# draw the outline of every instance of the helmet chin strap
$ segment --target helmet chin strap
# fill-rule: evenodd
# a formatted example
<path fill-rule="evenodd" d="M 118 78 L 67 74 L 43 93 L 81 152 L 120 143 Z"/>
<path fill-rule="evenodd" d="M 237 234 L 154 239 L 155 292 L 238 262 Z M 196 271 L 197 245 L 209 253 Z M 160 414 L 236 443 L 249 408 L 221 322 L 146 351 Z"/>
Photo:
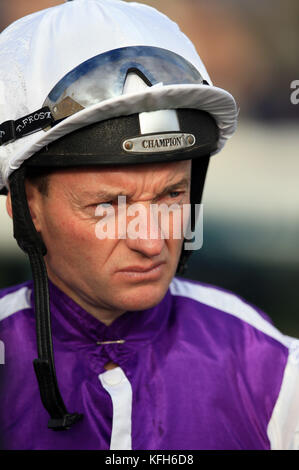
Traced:
<path fill-rule="evenodd" d="M 197 220 L 196 219 L 196 204 L 201 203 L 204 186 L 210 159 L 209 153 L 207 156 L 192 160 L 191 188 L 190 192 L 191 214 L 191 219 L 190 223 L 191 231 L 194 232 L 195 230 Z M 187 269 L 187 262 L 192 252 L 191 250 L 185 250 L 184 246 L 186 239 L 185 239 L 181 253 L 179 263 L 177 269 L 177 274 L 184 274 Z"/>
<path fill-rule="evenodd" d="M 72 425 L 83 417 L 81 414 L 68 412 L 62 398 L 58 387 L 55 369 L 53 351 L 51 328 L 51 320 L 49 302 L 48 280 L 46 266 L 43 258 L 47 251 L 40 235 L 36 230 L 31 217 L 26 195 L 25 186 L 25 167 L 22 167 L 13 173 L 10 179 L 10 187 L 13 213 L 14 235 L 21 249 L 29 256 L 32 272 L 34 284 L 34 293 L 38 358 L 33 361 L 34 368 L 38 382 L 42 403 L 50 415 L 50 419 L 48 423 L 48 428 L 55 430 L 64 430 L 69 429 Z"/>

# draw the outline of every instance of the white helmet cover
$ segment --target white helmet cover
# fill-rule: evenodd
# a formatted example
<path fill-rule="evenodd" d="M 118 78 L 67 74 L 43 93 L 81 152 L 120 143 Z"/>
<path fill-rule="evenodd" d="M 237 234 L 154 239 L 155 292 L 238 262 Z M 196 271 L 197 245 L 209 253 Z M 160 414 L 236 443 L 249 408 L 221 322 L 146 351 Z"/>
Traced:
<path fill-rule="evenodd" d="M 163 85 L 144 88 L 136 92 L 106 99 L 75 113 L 48 130 L 42 130 L 0 147 L 0 189 L 7 185 L 10 174 L 20 167 L 22 163 L 48 144 L 69 133 L 84 126 L 111 118 L 141 112 L 165 109 L 192 108 L 209 112 L 215 119 L 219 129 L 218 152 L 235 130 L 238 112 L 234 98 L 224 90 L 213 86 L 206 70 L 191 41 L 182 33 L 177 25 L 155 9 L 145 5 L 117 0 L 76 0 L 29 15 L 15 22 L 0 34 L 0 124 L 10 120 L 17 120 L 41 108 L 50 92 L 61 79 L 73 69 L 94 56 L 116 49 L 133 46 L 142 46 L 163 48 L 179 55 L 191 63 L 210 86 L 202 84 L 183 84 Z"/>

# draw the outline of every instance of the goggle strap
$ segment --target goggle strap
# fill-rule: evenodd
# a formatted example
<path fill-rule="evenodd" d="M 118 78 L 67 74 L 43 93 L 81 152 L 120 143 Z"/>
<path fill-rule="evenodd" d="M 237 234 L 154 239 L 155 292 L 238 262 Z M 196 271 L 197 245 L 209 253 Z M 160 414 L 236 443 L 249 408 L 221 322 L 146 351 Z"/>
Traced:
<path fill-rule="evenodd" d="M 13 120 L 6 121 L 0 125 L 0 146 L 12 142 L 30 134 L 37 132 L 44 129 L 48 127 L 52 127 L 54 123 L 54 119 L 49 108 L 50 107 L 44 107 L 15 121 Z"/>

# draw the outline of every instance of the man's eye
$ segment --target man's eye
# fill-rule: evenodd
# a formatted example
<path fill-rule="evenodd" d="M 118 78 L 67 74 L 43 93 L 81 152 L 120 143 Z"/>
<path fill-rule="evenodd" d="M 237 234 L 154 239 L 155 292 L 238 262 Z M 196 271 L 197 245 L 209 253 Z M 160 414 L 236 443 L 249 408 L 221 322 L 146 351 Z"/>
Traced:
<path fill-rule="evenodd" d="M 170 196 L 171 198 L 175 198 L 179 197 L 182 193 L 179 191 L 172 191 L 171 193 L 170 191 Z"/>
<path fill-rule="evenodd" d="M 104 206 L 104 207 L 113 205 L 114 203 L 114 201 L 108 201 L 106 202 L 102 202 L 98 204 L 103 206 Z"/>
<path fill-rule="evenodd" d="M 101 206 L 105 208 L 106 207 L 108 207 L 114 204 L 114 201 L 107 201 L 103 202 L 98 202 L 91 205 L 94 207 Z"/>

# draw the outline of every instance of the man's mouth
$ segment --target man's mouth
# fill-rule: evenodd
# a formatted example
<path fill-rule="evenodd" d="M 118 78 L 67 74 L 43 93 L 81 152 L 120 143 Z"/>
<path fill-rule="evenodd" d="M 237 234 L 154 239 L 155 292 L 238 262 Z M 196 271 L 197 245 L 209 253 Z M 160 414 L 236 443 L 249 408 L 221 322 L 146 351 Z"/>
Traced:
<path fill-rule="evenodd" d="M 159 262 L 146 267 L 137 265 L 125 267 L 117 271 L 117 274 L 130 278 L 137 280 L 153 280 L 158 279 L 161 275 L 163 271 L 164 265 L 165 267 L 165 262 Z"/>
<path fill-rule="evenodd" d="M 140 266 L 135 265 L 126 267 L 118 271 L 119 272 L 129 272 L 144 273 L 149 272 L 163 264 L 165 264 L 165 262 L 159 262 L 146 267 L 144 265 Z"/>

